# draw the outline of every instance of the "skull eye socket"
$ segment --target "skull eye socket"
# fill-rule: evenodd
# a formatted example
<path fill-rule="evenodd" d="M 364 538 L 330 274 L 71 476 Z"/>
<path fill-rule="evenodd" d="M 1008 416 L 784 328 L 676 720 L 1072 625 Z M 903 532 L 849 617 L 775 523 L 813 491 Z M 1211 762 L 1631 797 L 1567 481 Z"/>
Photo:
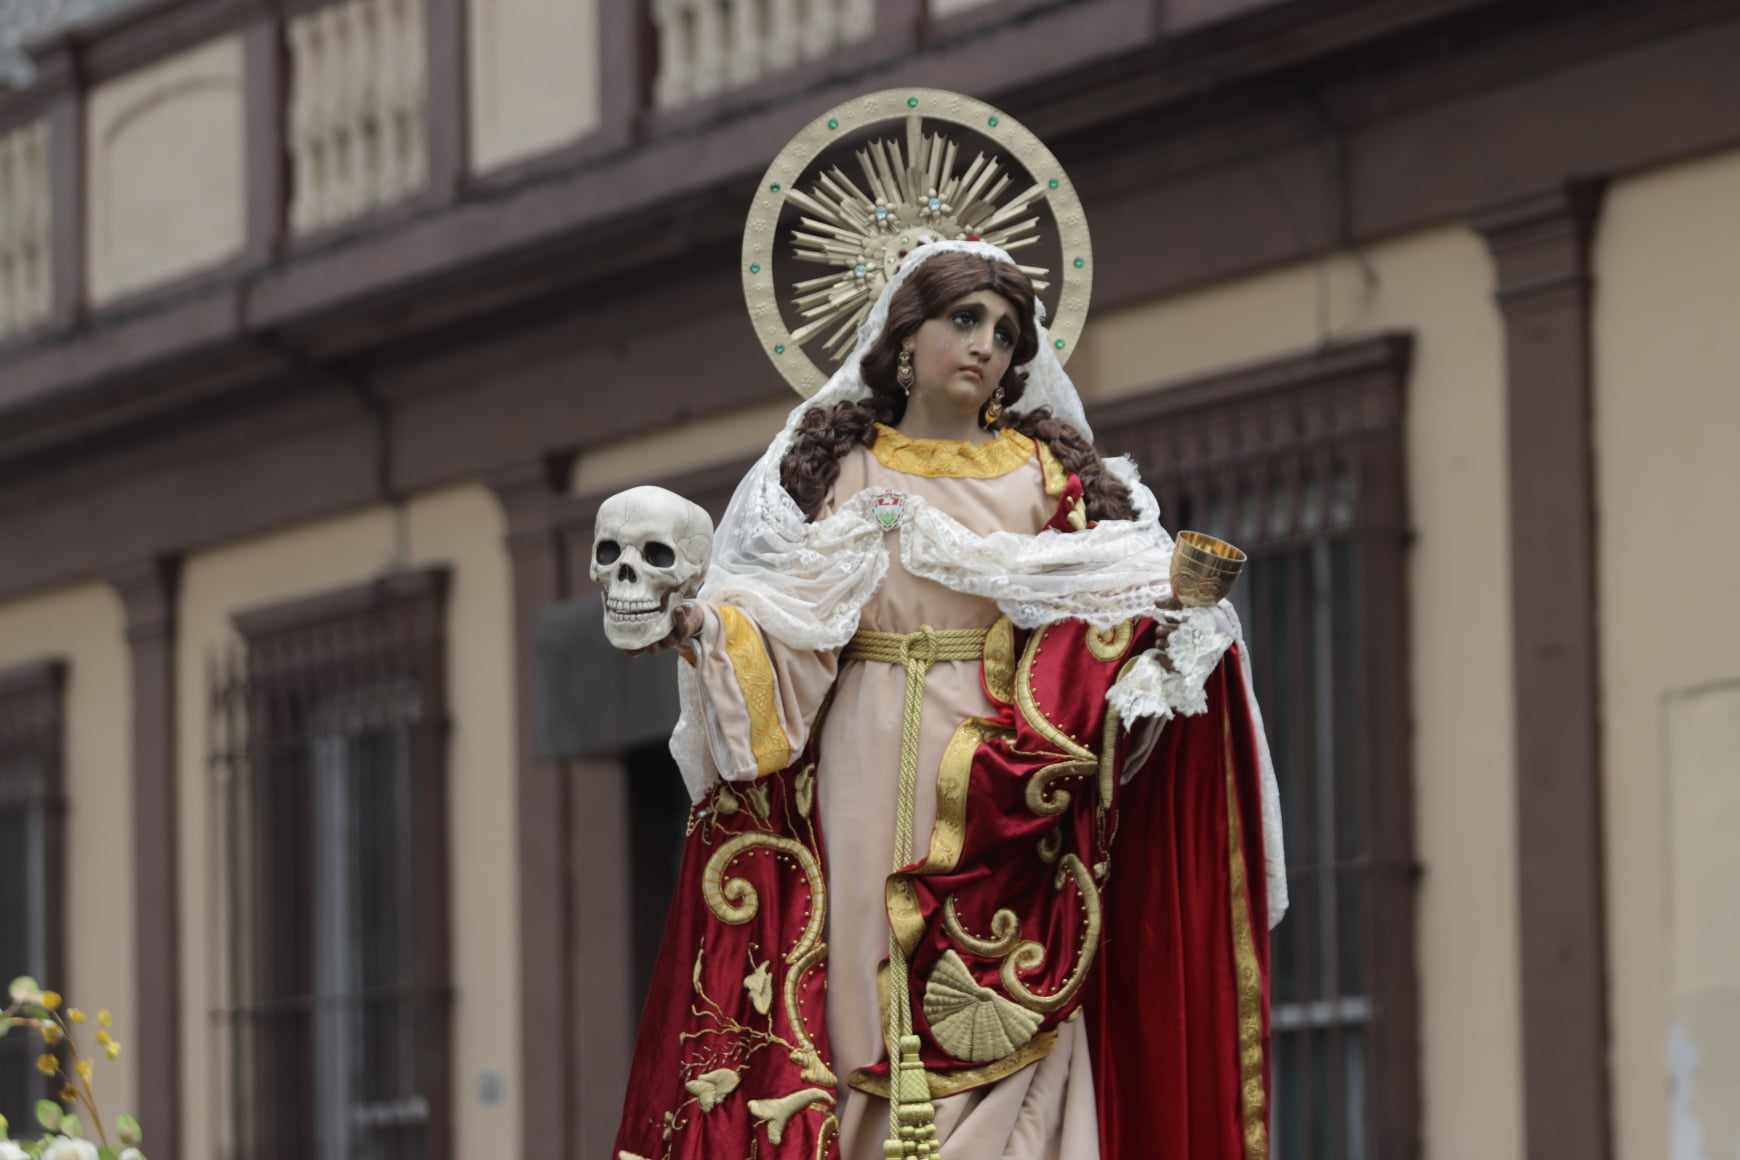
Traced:
<path fill-rule="evenodd" d="M 606 566 L 614 563 L 621 554 L 620 544 L 613 540 L 600 540 L 595 547 L 595 558 L 598 564 Z"/>
<path fill-rule="evenodd" d="M 648 564 L 658 568 L 666 568 L 675 563 L 675 554 L 672 547 L 663 543 L 654 541 L 646 544 L 643 550 L 643 555 Z"/>

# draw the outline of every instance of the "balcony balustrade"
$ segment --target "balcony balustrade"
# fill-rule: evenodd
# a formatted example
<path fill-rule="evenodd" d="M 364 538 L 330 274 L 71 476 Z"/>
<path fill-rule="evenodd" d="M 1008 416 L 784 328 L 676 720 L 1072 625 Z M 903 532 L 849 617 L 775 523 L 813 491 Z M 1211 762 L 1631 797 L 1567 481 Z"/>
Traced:
<path fill-rule="evenodd" d="M 426 0 L 346 0 L 293 18 L 287 26 L 290 72 L 287 145 L 292 159 L 290 224 L 293 234 L 303 235 L 346 222 L 400 201 L 424 187 L 428 174 Z"/>
<path fill-rule="evenodd" d="M 658 63 L 653 89 L 656 108 L 673 109 L 703 101 L 870 38 L 876 25 L 874 0 L 655 0 L 652 11 L 658 38 Z"/>
<path fill-rule="evenodd" d="M 51 240 L 52 208 L 50 194 L 47 123 L 39 121 L 0 134 L 0 339 L 27 330 L 48 317 L 52 307 Z"/>

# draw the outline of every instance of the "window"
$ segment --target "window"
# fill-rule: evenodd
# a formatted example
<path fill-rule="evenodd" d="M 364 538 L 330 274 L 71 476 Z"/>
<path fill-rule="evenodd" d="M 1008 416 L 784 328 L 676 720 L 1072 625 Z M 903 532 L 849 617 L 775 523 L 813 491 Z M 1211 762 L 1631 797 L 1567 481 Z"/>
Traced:
<path fill-rule="evenodd" d="M 1099 444 L 1136 455 L 1171 531 L 1192 527 L 1243 546 L 1251 558 L 1233 596 L 1242 620 L 1282 793 L 1291 907 L 1272 937 L 1273 1160 L 1399 1160 L 1417 1155 L 1418 1105 L 1412 802 L 1407 750 L 1403 392 L 1408 345 L 1392 337 L 1338 348 L 1174 388 L 1103 411 L 1094 422 Z"/>
<path fill-rule="evenodd" d="M 227 1049 L 229 1142 L 234 1156 L 331 1160 L 444 1160 L 448 1156 L 449 1020 L 443 613 L 446 576 L 430 572 L 395 576 L 360 589 L 239 616 L 244 645 L 214 673 L 212 767 L 223 827 Z"/>
<path fill-rule="evenodd" d="M 28 973 L 52 987 L 64 971 L 60 922 L 62 883 L 62 767 L 64 666 L 57 662 L 42 662 L 0 671 L 0 984 Z M 0 1111 L 13 1125 L 33 1125 L 35 1100 L 52 1095 L 54 1088 L 33 1067 L 42 1043 L 32 1036 L 14 1033 L 0 1040 Z"/>

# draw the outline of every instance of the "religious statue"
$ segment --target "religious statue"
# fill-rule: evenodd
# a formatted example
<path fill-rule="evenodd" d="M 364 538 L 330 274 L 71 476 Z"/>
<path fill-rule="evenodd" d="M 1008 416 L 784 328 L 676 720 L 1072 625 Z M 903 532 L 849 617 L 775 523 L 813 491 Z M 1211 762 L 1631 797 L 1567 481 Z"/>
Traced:
<path fill-rule="evenodd" d="M 817 118 L 773 162 L 750 211 L 743 270 L 752 319 L 775 365 L 806 398 L 739 486 L 715 532 L 695 505 L 659 489 L 634 489 L 601 510 L 593 562 L 613 643 L 636 652 L 678 648 L 681 714 L 671 744 L 692 795 L 682 870 L 638 1038 L 615 1154 L 619 1160 L 1164 1157 L 1174 1160 L 1262 1160 L 1268 1154 L 1268 930 L 1286 908 L 1276 787 L 1236 616 L 1224 598 L 1243 555 L 1196 532 L 1170 537 L 1129 459 L 1101 457 L 1065 364 L 1085 319 L 1093 261 L 1079 201 L 1052 153 L 1007 114 L 956 93 L 904 89 L 861 97 Z M 887 124 L 899 134 L 857 150 L 862 182 L 816 159 Z M 775 245 L 789 234 L 797 260 L 827 267 L 820 277 L 775 281 Z M 1057 275 L 1012 256 L 1034 246 L 1057 262 Z M 959 143 L 971 134 L 990 143 L 969 165 Z"/>

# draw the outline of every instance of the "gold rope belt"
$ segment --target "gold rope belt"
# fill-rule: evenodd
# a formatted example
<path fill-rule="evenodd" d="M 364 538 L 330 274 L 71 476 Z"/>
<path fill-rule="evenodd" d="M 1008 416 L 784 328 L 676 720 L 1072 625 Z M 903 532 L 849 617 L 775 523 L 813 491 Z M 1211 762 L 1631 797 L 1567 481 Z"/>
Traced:
<path fill-rule="evenodd" d="M 982 659 L 987 629 L 934 629 L 927 625 L 910 634 L 859 630 L 843 651 L 843 660 L 903 665 L 906 676 L 903 702 L 899 784 L 893 864 L 896 873 L 914 860 L 913 837 L 919 741 L 924 693 L 929 669 L 938 661 L 965 661 Z M 909 974 L 905 954 L 890 926 L 889 951 L 887 1052 L 890 1063 L 890 1136 L 885 1145 L 885 1157 L 925 1159 L 939 1156 L 928 1082 L 920 1055 L 921 1041 L 912 1033 Z"/>

